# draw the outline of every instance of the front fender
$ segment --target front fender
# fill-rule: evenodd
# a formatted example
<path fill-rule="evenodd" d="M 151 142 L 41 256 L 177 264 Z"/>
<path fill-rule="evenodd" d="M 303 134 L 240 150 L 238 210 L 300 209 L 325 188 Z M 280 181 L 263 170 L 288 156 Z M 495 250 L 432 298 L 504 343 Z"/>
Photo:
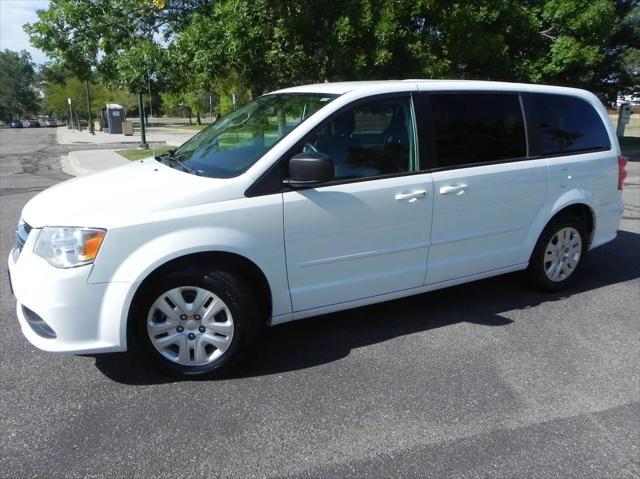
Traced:
<path fill-rule="evenodd" d="M 127 342 L 127 326 L 128 314 L 135 294 L 139 286 L 149 274 L 162 265 L 174 259 L 194 253 L 215 251 L 233 253 L 243 256 L 256 264 L 264 273 L 271 285 L 278 282 L 278 276 L 274 271 L 274 265 L 265 265 L 263 261 L 250 253 L 258 247 L 248 234 L 226 228 L 214 227 L 199 227 L 170 232 L 143 243 L 129 254 L 119 265 L 111 277 L 102 303 L 100 317 L 106 319 L 99 324 L 104 328 L 103 335 L 109 335 L 125 349 Z M 281 283 L 280 289 L 275 291 L 272 300 L 279 299 L 279 308 L 290 309 L 290 299 L 287 290 Z M 284 291 L 288 294 L 276 298 L 276 291 Z M 129 286 L 123 290 L 124 283 Z M 91 278 L 95 283 L 96 275 Z M 266 275 L 271 270 L 271 277 Z"/>
<path fill-rule="evenodd" d="M 141 282 L 155 269 L 171 260 L 194 253 L 217 251 L 233 253 L 246 257 L 255 263 L 259 264 L 259 259 L 252 257 L 251 252 L 256 250 L 258 246 L 255 242 L 247 233 L 219 227 L 196 227 L 166 233 L 140 245 L 127 256 L 119 265 L 109 280 L 115 282 Z"/>
<path fill-rule="evenodd" d="M 88 280 L 91 283 L 110 283 L 103 302 L 101 313 L 110 319 L 109 324 L 119 320 L 119 334 L 122 344 L 126 344 L 126 325 L 129 309 L 135 293 L 139 286 L 151 272 L 167 262 L 186 255 L 203 252 L 224 252 L 237 254 L 251 261 L 262 271 L 268 282 L 272 295 L 272 312 L 274 316 L 291 313 L 291 303 L 287 281 L 284 245 L 281 195 L 269 195 L 253 198 L 247 198 L 167 212 L 160 217 L 151 217 L 146 221 L 109 229 L 99 252 Z M 123 283 L 128 285 L 127 293 L 123 296 L 122 289 L 115 286 Z"/>
<path fill-rule="evenodd" d="M 523 244 L 519 260 L 520 263 L 527 263 L 542 232 L 551 219 L 560 211 L 572 205 L 579 204 L 585 204 L 591 209 L 595 228 L 596 217 L 599 207 L 599 202 L 590 191 L 582 189 L 573 189 L 565 192 L 559 197 L 550 200 L 545 203 L 538 213 L 531 226 Z"/>

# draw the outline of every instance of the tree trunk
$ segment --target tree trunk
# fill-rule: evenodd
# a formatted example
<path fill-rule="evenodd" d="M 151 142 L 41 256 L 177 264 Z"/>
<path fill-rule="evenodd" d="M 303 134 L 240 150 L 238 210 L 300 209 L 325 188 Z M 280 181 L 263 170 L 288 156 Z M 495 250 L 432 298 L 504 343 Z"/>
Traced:
<path fill-rule="evenodd" d="M 262 84 L 258 82 L 253 82 L 251 88 L 251 99 L 254 99 L 262 95 L 264 88 Z"/>
<path fill-rule="evenodd" d="M 140 130 L 141 135 L 140 140 L 139 149 L 148 149 L 149 147 L 146 141 L 145 118 L 145 112 L 143 102 L 143 98 L 141 93 L 138 93 L 138 106 L 139 110 Z"/>
<path fill-rule="evenodd" d="M 196 123 L 197 125 L 201 125 L 202 124 L 201 120 L 200 113 L 196 113 Z"/>

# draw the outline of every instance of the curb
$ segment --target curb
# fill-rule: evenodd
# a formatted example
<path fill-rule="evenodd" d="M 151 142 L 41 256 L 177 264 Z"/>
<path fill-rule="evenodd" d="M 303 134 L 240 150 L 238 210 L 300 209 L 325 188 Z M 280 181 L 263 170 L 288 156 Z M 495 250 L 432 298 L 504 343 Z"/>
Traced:
<path fill-rule="evenodd" d="M 82 176 L 131 163 L 125 158 L 121 157 L 114 152 L 117 150 L 84 150 L 78 151 L 70 152 L 65 159 L 64 155 L 61 159 L 62 168 L 64 172 L 73 176 Z M 95 158 L 91 156 L 109 151 L 115 153 L 107 159 Z M 90 155 L 90 158 L 81 158 L 86 155 Z"/>

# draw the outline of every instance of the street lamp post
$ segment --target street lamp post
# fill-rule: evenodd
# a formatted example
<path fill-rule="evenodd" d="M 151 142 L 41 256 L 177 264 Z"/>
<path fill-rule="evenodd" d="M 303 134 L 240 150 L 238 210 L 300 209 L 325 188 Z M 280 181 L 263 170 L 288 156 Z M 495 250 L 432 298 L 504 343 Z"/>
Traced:
<path fill-rule="evenodd" d="M 69 112 L 69 126 L 73 131 L 73 118 L 71 102 L 71 98 L 68 98 Z"/>
<path fill-rule="evenodd" d="M 88 109 L 88 121 L 89 133 L 93 135 L 95 134 L 92 117 L 91 104 L 91 100 L 89 88 L 89 82 L 87 79 L 85 84 L 86 88 L 86 92 Z"/>
<path fill-rule="evenodd" d="M 142 93 L 138 93 L 138 102 L 140 122 L 141 135 L 139 149 L 147 149 L 150 147 L 146 141 L 145 121 L 144 114 L 144 107 L 143 102 Z"/>

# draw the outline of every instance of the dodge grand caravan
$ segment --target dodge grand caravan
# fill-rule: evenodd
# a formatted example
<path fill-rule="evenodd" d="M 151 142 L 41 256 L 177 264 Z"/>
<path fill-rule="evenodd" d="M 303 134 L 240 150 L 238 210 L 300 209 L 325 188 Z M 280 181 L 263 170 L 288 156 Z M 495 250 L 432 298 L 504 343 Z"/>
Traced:
<path fill-rule="evenodd" d="M 261 327 L 406 296 L 524 269 L 539 287 L 555 292 L 573 281 L 588 251 L 614 239 L 623 209 L 621 194 L 626 165 L 604 108 L 593 94 L 578 89 L 489 82 L 408 80 L 322 84 L 289 88 L 261 96 L 213 124 L 171 153 L 62 183 L 37 195 L 24 207 L 8 264 L 20 325 L 28 340 L 42 350 L 71 353 L 98 353 L 140 348 L 160 367 L 177 374 L 223 374 L 251 349 Z"/>

